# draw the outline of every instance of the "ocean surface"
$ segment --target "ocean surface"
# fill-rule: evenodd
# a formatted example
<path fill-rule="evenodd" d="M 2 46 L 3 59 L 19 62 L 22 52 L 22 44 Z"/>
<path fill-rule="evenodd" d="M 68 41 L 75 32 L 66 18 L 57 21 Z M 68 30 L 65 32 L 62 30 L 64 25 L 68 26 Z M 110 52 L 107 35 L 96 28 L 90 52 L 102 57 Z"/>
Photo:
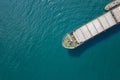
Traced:
<path fill-rule="evenodd" d="M 111 29 L 99 35 L 87 42 L 82 46 L 74 50 L 68 50 L 62 47 L 61 43 L 63 38 L 66 33 L 71 31 L 75 29 L 96 17 L 104 13 L 104 6 L 112 0 L 0 0 L 0 80 L 120 80 L 120 25 L 115 26 Z"/>

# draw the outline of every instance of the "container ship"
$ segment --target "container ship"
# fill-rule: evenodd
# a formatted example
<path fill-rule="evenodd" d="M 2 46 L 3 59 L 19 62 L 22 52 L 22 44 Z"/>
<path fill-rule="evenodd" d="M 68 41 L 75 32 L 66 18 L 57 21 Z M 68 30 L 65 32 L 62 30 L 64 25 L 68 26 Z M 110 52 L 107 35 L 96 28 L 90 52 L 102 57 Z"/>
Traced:
<path fill-rule="evenodd" d="M 114 7 L 110 8 L 110 10 L 104 14 L 98 17 L 82 26 L 66 34 L 63 39 L 62 42 L 63 47 L 67 48 L 68 49 L 74 49 L 79 46 L 83 44 L 85 42 L 97 35 L 112 27 L 117 24 L 120 23 L 120 5 L 118 6 L 114 5 L 117 7 Z"/>

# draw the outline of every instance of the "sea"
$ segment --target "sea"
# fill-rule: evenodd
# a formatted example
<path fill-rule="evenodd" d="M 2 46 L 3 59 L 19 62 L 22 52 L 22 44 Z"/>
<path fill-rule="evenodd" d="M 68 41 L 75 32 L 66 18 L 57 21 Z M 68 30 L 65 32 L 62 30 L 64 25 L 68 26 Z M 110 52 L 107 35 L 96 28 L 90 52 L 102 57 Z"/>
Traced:
<path fill-rule="evenodd" d="M 120 25 L 117 25 L 104 32 L 101 34 L 94 37 L 81 46 L 73 50 L 65 49 L 62 45 L 62 40 L 65 34 L 81 26 L 93 19 L 107 12 L 104 9 L 105 5 L 113 0 L 0 0 L 0 80 L 120 80 Z"/>

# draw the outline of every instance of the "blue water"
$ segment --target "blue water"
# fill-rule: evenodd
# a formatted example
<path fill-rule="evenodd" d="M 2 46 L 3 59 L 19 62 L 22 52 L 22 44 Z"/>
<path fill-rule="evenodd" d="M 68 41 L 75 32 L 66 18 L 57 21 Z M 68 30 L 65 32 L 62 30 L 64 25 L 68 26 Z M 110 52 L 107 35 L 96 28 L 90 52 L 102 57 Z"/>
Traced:
<path fill-rule="evenodd" d="M 104 6 L 112 0 L 55 0 L 0 0 L 0 80 L 120 80 L 120 43 L 119 44 L 120 38 L 120 25 L 116 26 L 112 29 L 107 31 L 102 34 L 97 36 L 96 38 L 89 41 L 84 45 L 74 50 L 68 50 L 62 47 L 61 43 L 62 39 L 66 33 L 84 24 L 94 18 L 104 13 Z"/>

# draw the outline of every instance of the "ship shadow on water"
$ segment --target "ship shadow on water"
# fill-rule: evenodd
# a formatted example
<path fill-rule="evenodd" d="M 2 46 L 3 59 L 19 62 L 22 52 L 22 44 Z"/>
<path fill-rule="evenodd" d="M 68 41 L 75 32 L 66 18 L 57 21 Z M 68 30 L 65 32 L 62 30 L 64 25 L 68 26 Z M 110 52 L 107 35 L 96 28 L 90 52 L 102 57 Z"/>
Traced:
<path fill-rule="evenodd" d="M 83 53 L 89 48 L 92 46 L 93 46 L 98 43 L 102 41 L 115 34 L 120 31 L 120 24 L 118 24 L 105 31 L 101 33 L 87 41 L 85 43 L 78 47 L 74 49 L 70 50 L 68 50 L 70 56 L 77 57 L 78 57 Z"/>

